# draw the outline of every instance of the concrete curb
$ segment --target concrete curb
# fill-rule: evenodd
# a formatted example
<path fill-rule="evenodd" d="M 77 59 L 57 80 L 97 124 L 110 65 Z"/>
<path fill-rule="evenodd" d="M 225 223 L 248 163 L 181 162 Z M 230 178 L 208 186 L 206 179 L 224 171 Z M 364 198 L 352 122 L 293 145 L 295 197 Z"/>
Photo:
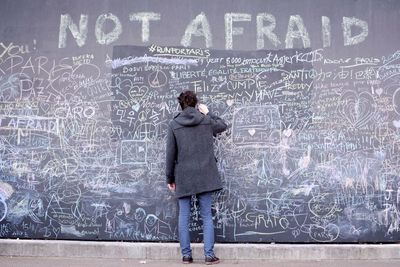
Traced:
<path fill-rule="evenodd" d="M 134 259 L 159 260 L 175 260 L 181 257 L 178 243 L 146 243 L 124 242 L 81 241 L 47 240 L 24 240 L 4 239 L 0 241 L 0 256 L 31 257 L 64 257 Z M 400 260 L 400 244 L 296 244 L 215 244 L 215 253 L 222 259 L 239 260 L 314 260 Z M 196 259 L 203 259 L 203 248 L 202 244 L 192 244 L 193 256 Z"/>

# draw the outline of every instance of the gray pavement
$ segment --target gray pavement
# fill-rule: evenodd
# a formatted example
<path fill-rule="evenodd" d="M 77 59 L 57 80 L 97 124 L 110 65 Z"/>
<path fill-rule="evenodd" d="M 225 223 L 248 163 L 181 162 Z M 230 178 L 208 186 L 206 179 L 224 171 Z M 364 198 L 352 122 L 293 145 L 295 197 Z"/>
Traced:
<path fill-rule="evenodd" d="M 3 267 L 85 267 L 130 267 L 136 266 L 145 267 L 158 267 L 193 266 L 207 266 L 200 260 L 196 260 L 193 264 L 187 265 L 183 265 L 179 259 L 166 261 L 127 259 L 104 259 L 82 258 L 48 257 L 0 257 L 0 266 Z M 356 267 L 396 267 L 400 266 L 400 260 L 319 260 L 309 261 L 259 260 L 255 261 L 247 260 L 230 260 L 222 259 L 219 265 L 215 265 L 221 267 L 225 266 L 248 267 L 301 267 Z"/>
<path fill-rule="evenodd" d="M 111 267 L 115 266 L 122 267 L 134 266 L 147 267 L 169 267 L 182 266 L 179 247 L 179 243 L 123 242 L 77 241 L 49 240 L 28 240 L 0 239 L 0 267 L 81 267 Z M 237 244 L 216 244 L 215 250 L 222 262 L 216 266 L 227 266 L 250 267 L 256 266 L 279 267 L 370 267 L 374 266 L 379 267 L 395 266 L 400 267 L 400 244 L 248 244 L 241 243 Z M 188 266 L 205 266 L 203 256 L 203 244 L 192 244 L 194 263 Z"/>
<path fill-rule="evenodd" d="M 37 258 L 57 258 L 55 257 L 75 259 L 77 258 L 110 259 L 118 260 L 122 259 L 139 261 L 144 260 L 174 261 L 180 257 L 179 243 L 113 242 L 87 241 L 40 240 L 14 240 L 0 239 L 0 256 L 26 257 Z M 250 260 L 267 261 L 278 261 L 282 260 L 289 261 L 341 260 L 383 260 L 400 260 L 400 244 L 248 244 L 240 243 L 238 244 L 215 244 L 215 251 L 219 258 L 242 261 Z M 200 260 L 203 253 L 203 244 L 192 244 L 193 255 L 196 260 Z"/>

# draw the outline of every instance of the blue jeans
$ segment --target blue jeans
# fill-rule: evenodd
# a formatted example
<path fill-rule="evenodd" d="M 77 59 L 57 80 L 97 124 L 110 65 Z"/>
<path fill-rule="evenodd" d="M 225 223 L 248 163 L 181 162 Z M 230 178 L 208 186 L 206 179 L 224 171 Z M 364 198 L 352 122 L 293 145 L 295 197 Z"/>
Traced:
<path fill-rule="evenodd" d="M 200 206 L 200 213 L 203 223 L 203 231 L 204 253 L 205 257 L 214 255 L 214 227 L 212 217 L 212 213 L 211 209 L 213 192 L 207 192 L 197 195 Z M 190 245 L 189 224 L 191 204 L 191 197 L 178 198 L 179 206 L 179 220 L 178 222 L 179 238 L 182 256 L 191 256 L 192 251 Z"/>

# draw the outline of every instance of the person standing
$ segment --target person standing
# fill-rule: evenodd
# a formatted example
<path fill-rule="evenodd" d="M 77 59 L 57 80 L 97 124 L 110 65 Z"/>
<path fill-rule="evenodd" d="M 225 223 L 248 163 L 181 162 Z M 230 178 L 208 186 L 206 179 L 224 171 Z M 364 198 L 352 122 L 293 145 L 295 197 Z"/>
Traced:
<path fill-rule="evenodd" d="M 222 189 L 222 183 L 218 172 L 214 150 L 213 137 L 227 129 L 227 126 L 223 120 L 209 111 L 207 107 L 203 104 L 196 105 L 198 101 L 196 94 L 192 91 L 184 91 L 179 95 L 178 100 L 181 107 L 182 111 L 170 121 L 168 129 L 166 147 L 166 173 L 168 188 L 175 193 L 178 200 L 179 208 L 178 231 L 183 263 L 193 263 L 192 252 L 190 245 L 189 224 L 191 204 L 191 196 L 196 195 L 199 201 L 200 210 L 200 214 L 203 221 L 203 235 L 205 262 L 207 265 L 219 263 L 219 258 L 214 255 L 214 228 L 211 209 L 213 192 Z"/>

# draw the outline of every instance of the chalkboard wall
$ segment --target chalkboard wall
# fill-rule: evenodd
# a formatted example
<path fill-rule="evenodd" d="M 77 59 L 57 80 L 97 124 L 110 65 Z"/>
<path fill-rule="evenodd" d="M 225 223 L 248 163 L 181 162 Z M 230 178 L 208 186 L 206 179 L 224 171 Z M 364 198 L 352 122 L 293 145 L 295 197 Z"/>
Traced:
<path fill-rule="evenodd" d="M 179 110 L 176 98 L 182 90 L 196 90 L 201 101 L 229 123 L 229 131 L 215 138 L 215 153 L 225 188 L 216 194 L 213 212 L 218 242 L 398 242 L 400 238 L 400 49 L 400 2 L 395 0 L 297 0 L 289 1 L 239 0 L 235 1 L 175 0 L 166 1 L 100 0 L 77 1 L 55 0 L 1 1 L 0 16 L 0 238 L 13 238 L 149 241 L 177 241 L 177 198 L 165 188 L 165 132 L 168 122 Z M 201 220 L 196 200 L 193 196 L 191 229 L 193 241 L 202 241 Z"/>

